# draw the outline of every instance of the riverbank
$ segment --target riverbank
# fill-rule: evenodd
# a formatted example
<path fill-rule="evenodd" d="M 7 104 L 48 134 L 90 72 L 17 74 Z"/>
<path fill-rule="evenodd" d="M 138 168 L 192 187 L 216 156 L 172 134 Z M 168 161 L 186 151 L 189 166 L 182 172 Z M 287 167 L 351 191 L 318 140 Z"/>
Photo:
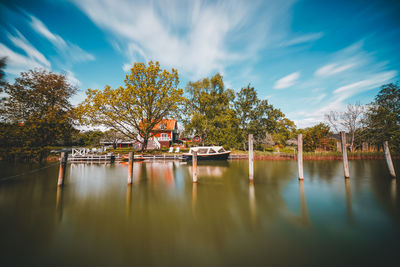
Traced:
<path fill-rule="evenodd" d="M 55 162 L 59 160 L 59 155 L 55 153 L 50 153 L 50 148 L 42 148 L 40 149 L 31 149 L 23 151 L 22 149 L 14 150 L 13 153 L 7 154 L 2 151 L 0 158 L 0 160 L 17 161 L 24 161 L 37 162 L 41 161 L 50 162 Z M 261 151 L 254 151 L 254 156 L 255 160 L 297 160 L 297 153 L 285 153 Z M 303 155 L 303 160 L 342 160 L 342 152 L 305 152 Z M 384 152 L 348 152 L 348 156 L 349 160 L 381 159 L 384 159 Z M 168 155 L 172 156 L 181 154 L 189 151 L 189 149 L 181 149 L 180 153 L 168 153 L 168 151 L 162 150 L 157 150 L 145 151 L 144 155 Z M 230 159 L 239 160 L 248 160 L 248 152 L 246 151 L 235 150 L 231 152 L 232 158 Z M 121 149 L 115 149 L 108 150 L 103 153 L 126 154 L 131 150 L 126 148 Z M 392 159 L 400 159 L 400 154 L 396 154 L 392 153 Z M 139 151 L 135 151 L 135 154 L 143 154 Z M 52 150 L 57 150 L 52 147 L 51 147 Z"/>

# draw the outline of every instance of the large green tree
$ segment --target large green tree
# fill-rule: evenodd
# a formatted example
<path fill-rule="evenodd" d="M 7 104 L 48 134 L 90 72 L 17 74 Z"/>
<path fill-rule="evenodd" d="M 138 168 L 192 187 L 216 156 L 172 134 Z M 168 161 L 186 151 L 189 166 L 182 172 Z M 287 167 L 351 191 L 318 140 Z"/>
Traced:
<path fill-rule="evenodd" d="M 219 73 L 210 78 L 206 78 L 193 82 L 189 82 L 186 88 L 188 95 L 187 110 L 188 116 L 185 122 L 185 129 L 187 133 L 201 136 L 203 145 L 224 145 L 230 147 L 234 147 L 237 143 L 237 135 L 238 121 L 234 110 L 232 104 L 235 95 L 232 89 L 226 89 L 223 82 L 223 78 Z"/>
<path fill-rule="evenodd" d="M 73 127 L 71 116 L 71 106 L 69 99 L 75 92 L 77 88 L 69 83 L 65 75 L 58 74 L 44 70 L 31 70 L 27 72 L 22 72 L 12 85 L 7 83 L 4 87 L 5 97 L 1 99 L 0 106 L 0 119 L 4 130 L 6 126 L 10 132 L 9 140 L 14 140 L 16 146 L 39 146 L 54 145 L 58 143 L 66 143 L 70 138 Z"/>
<path fill-rule="evenodd" d="M 381 147 L 384 141 L 389 141 L 392 149 L 397 152 L 400 152 L 400 86 L 396 83 L 390 83 L 382 86 L 374 101 L 370 104 L 366 113 L 364 123 L 365 123 L 365 127 L 362 132 L 364 140 Z"/>
<path fill-rule="evenodd" d="M 147 148 L 148 141 L 154 134 L 153 129 L 161 120 L 169 117 L 179 110 L 180 105 L 184 104 L 183 90 L 178 88 L 179 78 L 177 70 L 173 69 L 170 71 L 162 70 L 159 63 L 150 61 L 147 65 L 143 63 L 135 63 L 131 69 L 130 74 L 126 76 L 124 81 L 125 85 L 114 89 L 107 85 L 104 90 L 93 89 L 88 89 L 86 99 L 76 110 L 76 114 L 80 118 L 81 122 L 95 126 L 103 126 L 116 131 L 127 138 L 135 140 L 142 144 L 142 151 Z"/>
<path fill-rule="evenodd" d="M 254 88 L 249 85 L 247 87 L 243 88 L 236 94 L 236 98 L 234 102 L 235 109 L 239 122 L 239 142 L 242 143 L 243 148 L 246 148 L 247 138 L 248 134 L 254 134 L 256 144 L 260 144 L 264 142 L 267 133 L 274 136 L 277 142 L 284 144 L 286 140 L 290 138 L 291 133 L 295 131 L 295 126 L 293 122 L 286 118 L 284 114 L 278 109 L 274 108 L 266 99 L 262 100 L 258 98 L 257 93 Z"/>

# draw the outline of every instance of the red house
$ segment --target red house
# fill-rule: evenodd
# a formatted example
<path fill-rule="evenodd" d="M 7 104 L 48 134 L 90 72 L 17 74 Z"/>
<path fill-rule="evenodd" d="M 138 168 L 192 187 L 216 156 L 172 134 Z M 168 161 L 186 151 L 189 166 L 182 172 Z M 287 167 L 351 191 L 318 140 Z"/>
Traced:
<path fill-rule="evenodd" d="M 152 140 L 156 140 L 160 143 L 161 147 L 170 147 L 172 143 L 174 143 L 178 142 L 179 135 L 178 130 L 178 125 L 176 120 L 174 119 L 163 119 L 161 122 L 156 125 L 153 129 L 152 134 L 154 134 Z"/>

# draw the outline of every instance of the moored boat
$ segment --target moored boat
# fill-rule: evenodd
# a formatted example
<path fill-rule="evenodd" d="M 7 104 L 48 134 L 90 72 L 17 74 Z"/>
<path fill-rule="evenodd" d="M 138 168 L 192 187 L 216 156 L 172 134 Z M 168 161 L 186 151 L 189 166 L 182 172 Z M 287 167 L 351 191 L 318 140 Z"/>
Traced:
<path fill-rule="evenodd" d="M 135 155 L 133 161 L 143 161 L 146 159 L 141 155 L 137 155 L 136 157 Z M 129 155 L 127 154 L 125 155 L 121 155 L 121 161 L 123 161 L 124 162 L 129 161 Z"/>
<path fill-rule="evenodd" d="M 197 151 L 197 159 L 200 160 L 227 160 L 230 154 L 230 151 L 226 151 L 222 146 L 207 146 L 202 147 L 191 147 L 188 153 L 183 153 L 181 158 L 185 161 L 192 161 L 192 155 L 193 151 Z"/>

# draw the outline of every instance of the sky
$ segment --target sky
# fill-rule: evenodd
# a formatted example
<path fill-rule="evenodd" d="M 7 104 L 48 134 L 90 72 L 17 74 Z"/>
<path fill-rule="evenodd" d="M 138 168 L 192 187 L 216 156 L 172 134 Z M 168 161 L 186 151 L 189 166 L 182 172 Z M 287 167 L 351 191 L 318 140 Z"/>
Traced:
<path fill-rule="evenodd" d="M 188 82 L 212 76 L 217 73 L 222 73 L 226 87 L 239 91 L 249 84 L 255 88 L 260 98 L 268 100 L 274 107 L 279 109 L 300 128 L 312 126 L 324 120 L 324 115 L 332 110 L 343 110 L 347 104 L 367 104 L 372 101 L 382 85 L 400 80 L 400 1 L 364 1 L 296 0 L 199 1 L 161 0 L 144 1 L 122 0 L 37 0 L 33 1 L 11 0 L 0 0 L 0 57 L 7 57 L 6 76 L 11 83 L 20 72 L 35 68 L 41 68 L 65 74 L 70 82 L 78 86 L 79 92 L 70 100 L 76 105 L 83 101 L 88 88 L 103 89 L 107 84 L 114 88 L 123 85 L 123 80 L 134 62 L 159 61 L 163 69 L 178 69 L 180 80 L 180 88 L 184 88 Z"/>

